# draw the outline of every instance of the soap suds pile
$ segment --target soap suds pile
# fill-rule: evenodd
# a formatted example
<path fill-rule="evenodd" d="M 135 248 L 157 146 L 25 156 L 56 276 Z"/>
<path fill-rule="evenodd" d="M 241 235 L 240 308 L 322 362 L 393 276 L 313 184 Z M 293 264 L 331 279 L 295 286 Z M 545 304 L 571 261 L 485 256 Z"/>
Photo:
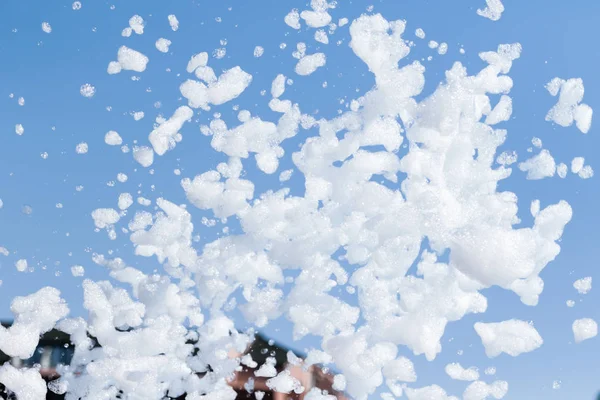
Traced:
<path fill-rule="evenodd" d="M 389 399 L 404 394 L 410 399 L 458 399 L 436 385 L 419 387 L 413 362 L 399 353 L 399 345 L 431 361 L 443 350 L 442 341 L 447 324 L 471 314 L 480 314 L 474 328 L 488 357 L 532 352 L 543 345 L 543 335 L 531 322 L 519 320 L 490 321 L 483 315 L 489 303 L 480 290 L 495 286 L 510 291 L 528 306 L 536 305 L 545 285 L 539 275 L 560 252 L 560 238 L 573 213 L 566 201 L 532 203 L 533 222 L 528 226 L 519 223 L 516 193 L 497 190 L 500 181 L 518 173 L 531 180 L 553 177 L 559 168 L 547 149 L 511 168 L 517 152 L 497 152 L 509 134 L 501 125 L 512 117 L 512 80 L 508 74 L 522 52 L 520 43 L 504 44 L 478 55 L 487 64 L 477 72 L 456 61 L 432 94 L 417 102 L 425 84 L 425 68 L 419 61 L 405 62 L 411 51 L 405 40 L 406 20 L 389 21 L 379 14 L 368 14 L 351 21 L 340 19 L 339 27 L 349 22 L 350 50 L 369 68 L 374 88 L 352 101 L 351 108 L 330 119 L 313 117 L 286 95 L 287 75 L 296 74 L 298 79 L 322 72 L 328 60 L 325 53 L 306 54 L 306 45 L 298 44 L 296 68 L 273 76 L 268 105 L 276 117 L 271 121 L 241 108 L 237 123 L 227 125 L 219 114 L 198 128 L 228 160 L 210 170 L 178 178 L 189 205 L 212 212 L 217 219 L 238 219 L 241 230 L 201 245 L 196 244 L 192 216 L 187 207 L 165 198 L 152 199 L 158 208 L 126 213 L 135 202 L 131 193 L 121 193 L 116 201 L 91 211 L 90 225 L 115 240 L 128 236 L 138 257 L 156 257 L 165 270 L 149 274 L 113 257 L 94 253 L 93 262 L 107 270 L 112 281 L 83 280 L 84 303 L 89 319 L 68 318 L 68 309 L 57 290 L 49 287 L 13 301 L 14 326 L 0 329 L 0 349 L 11 356 L 30 357 L 41 334 L 55 327 L 69 333 L 76 348 L 72 365 L 60 367 L 61 379 L 51 389 L 67 393 L 67 399 L 94 398 L 158 399 L 186 394 L 193 399 L 234 399 L 236 394 L 226 383 L 234 372 L 254 361 L 227 357 L 229 352 L 245 352 L 253 333 L 239 333 L 224 311 L 239 293 L 238 308 L 246 320 L 261 328 L 282 315 L 292 323 L 295 339 L 314 334 L 321 339 L 321 349 L 310 351 L 304 363 L 335 365 L 334 386 L 357 399 L 365 399 L 383 384 Z M 208 66 L 208 52 L 191 55 L 179 91 L 187 103 L 169 112 L 169 118 L 160 118 L 144 140 L 133 146 L 131 155 L 141 168 L 151 168 L 155 159 L 177 149 L 184 124 L 194 124 L 194 116 L 236 99 L 252 84 L 253 76 L 237 65 L 219 72 Z M 591 129 L 592 109 L 584 103 L 582 79 L 555 79 L 546 86 L 558 101 L 545 118 L 563 127 L 574 123 L 585 134 Z M 330 40 L 323 29 L 331 23 L 335 5 L 324 0 L 312 0 L 308 10 L 291 10 L 282 20 L 291 29 L 315 28 L 315 39 L 323 45 Z M 484 382 L 477 369 L 451 362 L 444 370 L 453 379 L 466 381 L 463 399 L 503 398 L 509 390 L 507 381 Z M 0 381 L 22 398 L 41 399 L 46 391 L 38 371 L 1 367 Z M 294 195 L 285 187 L 259 193 L 243 171 L 252 162 L 263 174 L 277 174 L 283 183 L 301 174 L 305 181 L 305 195 Z M 276 391 L 302 393 L 305 387 L 286 370 L 277 373 L 271 358 L 256 371 Z M 106 72 L 145 71 L 150 57 L 123 45 Z M 572 323 L 576 343 L 597 336 L 597 324 L 587 317 Z M 306 137 L 291 154 L 294 169 L 279 169 L 285 140 Z M 479 15 L 497 21 L 505 9 L 499 0 L 489 0 Z M 143 35 L 146 21 L 135 14 L 122 36 Z M 103 137 L 107 146 L 121 146 L 124 139 L 112 129 Z M 333 293 L 339 287 L 357 295 L 352 305 Z M 168 54 L 171 41 L 160 37 L 155 43 L 156 50 Z M 591 290 L 591 279 L 574 283 L 580 294 Z M 306 399 L 331 399 L 313 388 Z M 180 29 L 176 15 L 167 16 L 172 32 Z M 96 88 L 83 85 L 80 94 L 91 98 Z M 73 276 L 85 276 L 83 266 L 72 266 Z M 572 163 L 573 174 L 583 170 L 583 160 Z M 90 333 L 103 347 L 92 349 Z M 76 146 L 79 154 L 87 153 L 87 143 Z M 265 49 L 257 45 L 253 56 L 260 57 Z M 138 196 L 138 204 L 149 205 L 152 201 Z M 24 134 L 23 126 L 16 125 L 16 134 Z M 415 35 L 425 38 L 421 28 Z"/>

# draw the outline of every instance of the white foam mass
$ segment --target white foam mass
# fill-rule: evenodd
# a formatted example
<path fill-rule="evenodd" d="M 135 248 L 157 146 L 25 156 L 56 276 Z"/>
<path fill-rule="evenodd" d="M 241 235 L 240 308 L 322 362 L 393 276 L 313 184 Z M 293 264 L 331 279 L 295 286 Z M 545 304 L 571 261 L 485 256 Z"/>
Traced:
<path fill-rule="evenodd" d="M 85 154 L 88 152 L 89 148 L 88 144 L 86 142 L 82 142 L 78 144 L 77 143 L 75 150 L 77 154 Z"/>
<path fill-rule="evenodd" d="M 122 45 L 118 50 L 117 61 L 110 62 L 107 71 L 110 74 L 115 74 L 120 72 L 123 70 L 129 70 L 137 72 L 141 72 L 145 71 L 149 58 L 143 54 L 135 50 Z"/>
<path fill-rule="evenodd" d="M 316 54 L 307 55 L 301 58 L 298 62 L 295 68 L 295 72 L 299 75 L 304 76 L 309 75 L 315 72 L 318 68 L 323 67 L 326 63 L 326 57 L 324 53 L 314 53 Z"/>
<path fill-rule="evenodd" d="M 582 103 L 584 95 L 584 86 L 581 78 L 575 78 L 564 80 L 556 77 L 547 84 L 546 88 L 553 97 L 559 95 L 557 104 L 552 107 L 546 116 L 546 121 L 552 121 L 561 126 L 566 127 L 570 126 L 575 122 L 578 129 L 583 133 L 588 133 L 591 127 L 593 111 L 591 107 L 586 104 Z"/>
<path fill-rule="evenodd" d="M 477 14 L 481 16 L 489 19 L 493 21 L 497 21 L 501 18 L 502 14 L 505 10 L 504 6 L 500 0 L 486 0 L 486 7 L 483 9 L 478 9 Z"/>
<path fill-rule="evenodd" d="M 458 363 L 446 364 L 445 371 L 452 379 L 466 381 L 475 381 L 479 379 L 479 373 L 476 367 L 472 367 L 468 368 L 464 368 Z"/>
<path fill-rule="evenodd" d="M 105 134 L 105 143 L 108 145 L 113 146 L 117 146 L 122 144 L 122 139 L 118 132 L 114 131 L 111 130 Z"/>
<path fill-rule="evenodd" d="M 91 212 L 95 229 L 107 229 L 110 239 L 116 239 L 115 224 L 129 237 L 137 256 L 155 258 L 163 269 L 135 268 L 121 259 L 94 253 L 93 262 L 106 269 L 112 281 L 83 280 L 84 305 L 89 317 L 64 319 L 68 310 L 55 289 L 45 289 L 13 304 L 14 326 L 0 329 L 2 351 L 26 357 L 35 350 L 40 334 L 56 326 L 70 335 L 75 348 L 72 366 L 59 371 L 71 397 L 158 399 L 186 394 L 189 399 L 233 399 L 237 394 L 227 383 L 241 364 L 256 367 L 255 376 L 265 378 L 276 391 L 302 393 L 304 384 L 287 369 L 278 371 L 273 357 L 260 366 L 249 357 L 227 356 L 246 352 L 253 335 L 239 332 L 224 312 L 234 304 L 249 323 L 261 327 L 282 316 L 291 323 L 294 339 L 312 335 L 321 340 L 321 348 L 309 351 L 305 364 L 321 363 L 335 366 L 338 386 L 358 400 L 368 399 L 384 383 L 397 398 L 404 392 L 409 400 L 456 399 L 439 386 L 405 387 L 417 379 L 414 363 L 399 352 L 399 345 L 432 361 L 441 352 L 446 326 L 470 314 L 485 313 L 488 299 L 479 291 L 494 286 L 513 292 L 525 305 L 536 306 L 544 286 L 539 273 L 559 255 L 562 233 L 573 214 L 565 200 L 542 208 L 543 200 L 531 207 L 533 223 L 520 221 L 517 194 L 497 188 L 513 172 L 508 166 L 517 160 L 516 150 L 497 154 L 510 132 L 492 126 L 510 119 L 512 79 L 507 75 L 523 49 L 517 42 L 478 54 L 485 66 L 470 75 L 463 63 L 455 62 L 432 92 L 424 95 L 425 69 L 420 61 L 403 62 L 412 49 L 403 37 L 406 21 L 389 21 L 379 14 L 364 15 L 350 23 L 350 49 L 369 69 L 370 90 L 349 101 L 350 107 L 330 118 L 302 113 L 305 106 L 285 99 L 285 77 L 291 71 L 275 71 L 266 116 L 251 115 L 252 104 L 238 112 L 239 123 L 202 112 L 241 97 L 253 78 L 238 65 L 218 75 L 209 65 L 206 51 L 192 56 L 185 69 L 197 79 L 188 79 L 178 88 L 189 104 L 173 110 L 170 118 L 158 118 L 146 146 L 134 141 L 132 158 L 143 167 L 151 167 L 156 153 L 177 152 L 184 123 L 191 120 L 197 107 L 204 117 L 200 131 L 223 160 L 216 166 L 179 178 L 186 200 L 165 191 L 166 198 L 146 199 L 139 190 L 136 201 L 146 209 L 131 211 L 133 196 L 127 193 Z M 534 327 L 521 320 L 474 324 L 489 357 L 505 353 L 515 356 L 539 348 L 543 341 Z M 256 186 L 245 169 L 255 161 L 258 173 L 275 174 L 287 150 L 284 143 L 292 137 L 291 168 L 279 174 L 283 182 L 294 172 L 304 187 L 296 193 L 284 187 L 264 191 L 262 183 Z M 293 29 L 300 29 L 300 18 L 312 29 L 328 26 L 334 2 L 312 0 L 311 10 L 293 11 L 284 19 Z M 235 219 L 236 229 L 198 245 L 191 206 L 201 209 L 207 221 Z M 149 58 L 124 46 L 108 68 L 109 74 L 123 70 L 144 71 Z M 544 150 L 519 166 L 531 180 L 555 174 L 555 160 Z M 506 382 L 486 384 L 476 379 L 463 394 L 468 399 L 505 396 Z M 325 53 L 306 55 L 306 45 L 298 45 L 296 72 L 306 76 L 325 64 Z M 479 379 L 477 371 L 450 364 L 448 374 L 457 378 Z M 591 334 L 591 322 L 577 323 L 576 338 Z M 112 130 L 105 135 L 107 145 L 122 145 L 123 139 Z M 329 395 L 313 387 L 306 399 L 330 399 Z M 342 287 L 352 288 L 352 302 L 336 294 Z M 143 33 L 143 20 L 136 19 L 128 29 Z M 490 14 L 498 3 L 487 1 Z M 493 109 L 490 98 L 501 97 Z M 101 347 L 92 348 L 92 335 Z M 290 365 L 302 363 L 290 356 Z M 585 123 L 585 115 L 572 117 Z"/>
<path fill-rule="evenodd" d="M 160 38 L 155 42 L 155 46 L 157 50 L 163 53 L 167 53 L 169 50 L 169 46 L 170 46 L 172 42 L 169 40 L 164 38 Z"/>
<path fill-rule="evenodd" d="M 475 381 L 468 386 L 465 390 L 463 394 L 463 400 L 483 400 L 491 398 L 498 399 L 502 399 L 507 394 L 509 384 L 505 381 L 495 381 L 490 384 L 488 384 L 482 381 Z"/>
<path fill-rule="evenodd" d="M 170 26 L 173 31 L 177 31 L 179 28 L 179 22 L 176 16 L 177 15 L 172 14 L 170 15 L 168 15 L 168 21 Z"/>
<path fill-rule="evenodd" d="M 406 395 L 409 400 L 459 400 L 457 397 L 448 395 L 445 390 L 440 387 L 436 385 L 432 385 L 417 389 L 409 388 L 406 389 Z"/>
<path fill-rule="evenodd" d="M 583 319 L 578 319 L 573 322 L 572 327 L 575 342 L 578 343 L 596 337 L 598 333 L 598 327 L 597 322 L 590 318 L 581 318 Z"/>
<path fill-rule="evenodd" d="M 47 388 L 44 380 L 37 369 L 33 368 L 24 368 L 18 369 L 7 363 L 6 363 L 0 367 L 0 382 L 9 390 L 13 392 L 18 400 L 42 400 L 46 399 Z"/>
<path fill-rule="evenodd" d="M 586 277 L 577 280 L 573 283 L 573 287 L 581 294 L 587 294 L 592 288 L 592 277 Z"/>
<path fill-rule="evenodd" d="M 168 120 L 164 121 L 150 133 L 148 138 L 156 154 L 162 156 L 169 150 L 174 148 L 178 140 L 179 131 L 180 131 L 184 123 L 192 118 L 193 114 L 193 110 L 186 106 L 180 106 Z"/>
<path fill-rule="evenodd" d="M 57 321 L 63 318 L 68 314 L 69 310 L 64 300 L 60 297 L 60 293 L 57 289 L 50 287 L 44 287 L 35 293 L 28 296 L 20 296 L 13 299 L 10 309 L 15 316 L 12 326 L 8 328 L 0 327 L 0 350 L 11 357 L 18 357 L 22 359 L 27 359 L 33 355 L 41 335 L 54 327 Z"/>
<path fill-rule="evenodd" d="M 294 9 L 288 13 L 284 18 L 285 23 L 290 27 L 297 30 L 301 29 L 300 20 L 300 15 L 297 9 Z"/>
<path fill-rule="evenodd" d="M 203 80 L 207 81 L 208 85 L 198 81 L 189 79 L 180 86 L 181 94 L 188 99 L 188 105 L 193 108 L 201 108 L 207 110 L 209 109 L 209 104 L 220 105 L 232 100 L 241 95 L 250 84 L 253 76 L 247 73 L 238 66 L 224 72 L 216 79 Z M 195 69 L 198 75 L 198 68 L 202 67 L 201 62 L 193 59 L 189 62 L 193 65 L 188 64 L 188 71 L 198 65 Z"/>
<path fill-rule="evenodd" d="M 80 94 L 84 97 L 90 98 L 94 96 L 96 91 L 96 88 L 92 85 L 88 83 L 86 83 L 80 87 Z"/>
<path fill-rule="evenodd" d="M 495 357 L 503 353 L 509 354 L 514 357 L 520 354 L 533 351 L 538 348 L 543 344 L 543 340 L 535 328 L 530 324 L 524 321 L 514 319 L 497 323 L 483 323 L 479 322 L 474 325 L 475 330 L 481 339 L 488 357 Z"/>
<path fill-rule="evenodd" d="M 152 165 L 154 161 L 154 152 L 151 147 L 143 146 L 134 146 L 133 151 L 133 156 L 135 160 L 141 165 L 146 168 Z"/>
<path fill-rule="evenodd" d="M 554 159 L 548 150 L 543 149 L 539 154 L 519 164 L 519 169 L 522 171 L 527 172 L 527 179 L 532 180 L 537 180 L 554 176 L 556 169 L 556 164 Z"/>
<path fill-rule="evenodd" d="M 133 32 L 141 36 L 144 32 L 145 23 L 144 19 L 140 16 L 136 14 L 129 19 L 129 25 Z"/>

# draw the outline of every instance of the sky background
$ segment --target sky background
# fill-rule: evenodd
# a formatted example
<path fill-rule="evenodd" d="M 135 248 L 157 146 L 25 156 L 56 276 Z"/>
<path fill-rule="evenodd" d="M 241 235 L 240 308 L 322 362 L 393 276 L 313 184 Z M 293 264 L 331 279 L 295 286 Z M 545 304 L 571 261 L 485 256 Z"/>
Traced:
<path fill-rule="evenodd" d="M 304 113 L 331 118 L 374 85 L 373 77 L 348 46 L 348 25 L 337 30 L 326 46 L 313 40 L 314 29 L 292 30 L 282 20 L 292 8 L 307 9 L 303 1 L 258 0 L 254 1 L 82 1 L 82 8 L 74 12 L 71 1 L 3 0 L 0 5 L 0 197 L 5 205 L 0 210 L 0 245 L 11 251 L 7 257 L 0 255 L 0 319 L 11 319 L 10 300 L 48 285 L 60 288 L 74 315 L 83 315 L 81 279 L 70 275 L 71 265 L 84 265 L 87 279 L 107 279 L 107 271 L 91 262 L 92 253 L 112 254 L 147 272 L 161 267 L 155 259 L 135 257 L 127 235 L 120 233 L 116 241 L 109 241 L 105 232 L 95 232 L 90 212 L 98 207 L 116 207 L 119 193 L 128 192 L 154 200 L 160 196 L 176 203 L 186 202 L 179 181 L 214 168 L 225 156 L 214 151 L 198 128 L 219 111 L 226 122 L 233 124 L 237 113 L 232 108 L 237 104 L 268 121 L 278 116 L 267 108 L 271 81 L 280 72 L 295 80 L 283 97 L 299 103 Z M 442 341 L 443 351 L 433 363 L 411 355 L 405 347 L 399 350 L 414 361 L 418 377 L 417 387 L 436 383 L 459 397 L 468 383 L 451 380 L 442 369 L 449 361 L 479 367 L 484 381 L 500 379 L 509 381 L 508 399 L 593 399 L 600 386 L 600 340 L 594 339 L 575 345 L 570 325 L 577 318 L 589 317 L 600 320 L 598 289 L 582 297 L 571 285 L 577 279 L 597 274 L 598 178 L 583 180 L 575 175 L 529 182 L 518 169 L 499 189 L 517 192 L 522 226 L 531 226 L 530 200 L 540 198 L 543 207 L 563 199 L 571 204 L 575 213 L 561 241 L 562 254 L 541 273 L 546 285 L 538 307 L 525 307 L 514 293 L 492 288 L 483 292 L 489 298 L 488 312 L 449 324 Z M 581 77 L 587 90 L 583 101 L 595 108 L 600 104 L 600 81 L 595 43 L 600 34 L 600 2 L 589 0 L 504 0 L 506 11 L 497 23 L 476 15 L 485 0 L 410 0 L 360 1 L 342 1 L 330 13 L 335 21 L 344 16 L 352 20 L 372 6 L 388 20 L 407 19 L 405 38 L 416 42 L 409 57 L 400 63 L 422 60 L 427 69 L 424 96 L 432 93 L 454 61 L 462 61 L 472 75 L 485 66 L 476 53 L 496 49 L 499 43 L 521 42 L 524 51 L 509 75 L 514 79 L 512 119 L 501 127 L 509 130 L 508 140 L 500 150 L 517 150 L 522 161 L 530 157 L 531 137 L 538 136 L 559 163 L 580 156 L 600 172 L 596 154 L 600 144 L 595 124 L 586 136 L 573 127 L 563 129 L 543 120 L 555 101 L 543 87 L 551 79 Z M 104 144 L 104 133 L 116 129 L 131 148 L 137 141 L 145 146 L 156 115 L 170 116 L 177 107 L 186 103 L 179 93 L 179 84 L 190 76 L 184 70 L 191 55 L 224 47 L 227 51 L 225 58 L 208 60 L 216 72 L 239 65 L 254 77 L 251 86 L 237 99 L 206 112 L 196 112 L 194 122 L 182 128 L 183 142 L 162 157 L 155 157 L 154 174 L 135 163 L 131 155 Z M 539 350 L 513 358 L 505 354 L 489 360 L 472 326 L 476 321 L 495 322 L 513 318 L 533 321 L 545 342 Z M 122 44 L 137 50 L 151 58 L 146 72 L 107 75 L 106 68 Z M 307 43 L 309 53 L 325 51 L 328 65 L 306 78 L 292 72 L 296 62 L 291 54 L 299 41 Z M 293 194 L 303 192 L 303 179 L 297 172 L 288 183 L 279 183 L 278 174 L 268 176 L 258 173 L 252 159 L 244 163 L 248 177 L 256 184 L 255 194 L 289 185 Z M 283 344 L 302 351 L 319 343 L 312 337 L 293 344 L 289 324 L 279 320 L 263 331 Z M 211 214 L 189 206 L 199 239 L 197 248 L 221 235 L 222 223 L 210 229 L 199 222 Z M 312 131 L 304 131 L 284 144 L 286 153 L 278 172 L 292 167 L 290 154 Z M 145 34 L 122 37 L 121 32 L 135 13 L 146 20 Z M 426 46 L 429 39 L 449 43 L 448 55 L 440 56 Z M 160 36 L 173 41 L 168 54 L 160 53 L 153 44 Z M 93 98 L 81 97 L 79 87 L 89 82 L 98 90 Z M 26 258 L 33 271 L 21 273 L 13 265 L 19 259 Z M 180 20 L 180 29 L 173 33 L 166 19 L 172 13 Z M 90 144 L 86 155 L 75 154 L 79 142 Z M 488 365 L 497 367 L 496 377 L 482 375 Z M 415 38 L 414 29 L 424 28 L 426 41 Z M 252 57 L 257 44 L 266 50 L 261 58 Z M 145 111 L 144 119 L 134 122 L 131 112 Z M 53 26 L 50 35 L 40 29 L 45 20 Z M 116 181 L 119 172 L 129 175 L 126 184 Z M 26 133 L 15 135 L 15 124 L 23 124 Z M 21 211 L 26 204 L 34 211 L 28 216 Z M 554 380 L 562 382 L 559 390 L 551 389 Z M 577 302 L 573 309 L 566 306 L 568 298 Z M 24 107 L 17 104 L 19 96 L 25 99 Z M 135 203 L 128 215 L 142 207 Z"/>

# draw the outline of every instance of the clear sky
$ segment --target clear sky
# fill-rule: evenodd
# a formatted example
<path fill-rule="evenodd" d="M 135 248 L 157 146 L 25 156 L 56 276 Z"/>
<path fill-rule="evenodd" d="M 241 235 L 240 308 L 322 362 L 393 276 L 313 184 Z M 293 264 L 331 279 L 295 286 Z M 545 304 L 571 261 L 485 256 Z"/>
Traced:
<path fill-rule="evenodd" d="M 225 156 L 214 151 L 197 127 L 219 111 L 225 121 L 234 121 L 236 103 L 261 116 L 274 116 L 260 92 L 269 89 L 273 78 L 280 72 L 294 79 L 285 96 L 302 105 L 303 111 L 331 119 L 350 100 L 372 88 L 373 77 L 348 46 L 348 26 L 338 29 L 326 46 L 313 40 L 314 30 L 294 31 L 282 19 L 293 8 L 306 8 L 305 2 L 269 0 L 243 1 L 83 1 L 81 10 L 72 10 L 72 1 L 4 0 L 0 5 L 0 197 L 5 205 L 0 210 L 0 242 L 11 254 L 0 257 L 0 319 L 11 319 L 10 300 L 48 285 L 60 288 L 74 315 L 83 315 L 81 279 L 70 275 L 71 265 L 85 266 L 87 278 L 107 279 L 107 271 L 91 262 L 91 254 L 109 252 L 148 272 L 160 267 L 156 260 L 136 257 L 126 234 L 111 242 L 104 231 L 95 232 L 90 212 L 97 207 L 115 207 L 119 192 L 130 192 L 153 200 L 162 196 L 178 204 L 186 201 L 179 183 L 181 177 L 192 177 L 215 167 Z M 529 203 L 538 197 L 544 206 L 565 199 L 573 206 L 574 216 L 563 235 L 561 255 L 541 273 L 546 285 L 538 307 L 525 307 L 514 293 L 492 288 L 483 292 L 489 298 L 488 312 L 449 324 L 442 342 L 443 351 L 433 363 L 412 355 L 421 387 L 435 382 L 454 395 L 460 395 L 467 383 L 450 380 L 442 370 L 448 362 L 459 362 L 464 366 L 497 367 L 496 377 L 481 376 L 486 380 L 504 379 L 510 384 L 508 399 L 592 399 L 600 388 L 599 339 L 573 344 L 572 320 L 585 317 L 600 319 L 598 289 L 582 297 L 572 286 L 574 280 L 591 275 L 596 280 L 599 213 L 597 176 L 587 181 L 572 175 L 528 182 L 517 170 L 500 188 L 517 192 L 523 225 L 530 225 Z M 550 79 L 582 77 L 586 90 L 584 102 L 595 108 L 600 104 L 600 82 L 596 41 L 600 34 L 600 3 L 593 0 L 504 0 L 506 11 L 497 23 L 476 15 L 486 1 L 409 0 L 365 1 L 341 1 L 331 13 L 334 18 L 356 18 L 371 5 L 388 20 L 407 19 L 406 39 L 416 41 L 407 62 L 428 57 L 425 96 L 433 91 L 454 61 L 461 60 L 473 74 L 484 65 L 476 53 L 496 49 L 499 43 L 521 42 L 524 51 L 510 73 L 514 81 L 512 119 L 503 126 L 510 131 L 503 150 L 516 150 L 524 161 L 533 136 L 539 137 L 558 162 L 570 163 L 572 157 L 583 156 L 588 164 L 600 171 L 597 154 L 600 143 L 595 125 L 586 136 L 573 127 L 561 128 L 543 120 L 555 100 L 543 87 Z M 186 64 L 192 54 L 226 47 L 226 57 L 208 62 L 217 71 L 239 65 L 254 76 L 252 84 L 237 100 L 195 115 L 194 122 L 183 127 L 183 140 L 176 149 L 155 160 L 153 175 L 135 163 L 131 155 L 104 144 L 104 133 L 116 129 L 130 147 L 137 141 L 145 145 L 156 115 L 170 116 L 184 102 L 177 87 L 187 78 Z M 513 318 L 533 320 L 545 343 L 536 351 L 513 358 L 505 354 L 489 360 L 472 326 L 476 321 L 495 322 Z M 108 75 L 106 69 L 124 43 L 150 57 L 146 72 Z M 319 49 L 328 55 L 327 65 L 308 77 L 295 76 L 293 52 L 298 42 L 307 42 L 309 54 Z M 278 320 L 264 331 L 277 340 L 300 350 L 317 344 L 313 337 L 292 344 L 289 325 Z M 199 222 L 211 214 L 189 206 L 199 238 L 198 247 L 218 237 L 224 225 L 208 228 Z M 282 186 L 277 177 L 259 174 L 252 163 L 246 163 L 247 173 L 256 184 L 256 193 Z M 134 14 L 140 14 L 146 22 L 145 34 L 123 38 L 120 33 Z M 289 154 L 305 136 L 287 141 L 280 171 L 293 167 Z M 449 43 L 448 55 L 440 56 L 426 46 L 429 39 Z M 168 54 L 160 53 L 153 45 L 160 36 L 173 41 Z M 96 86 L 96 96 L 84 99 L 78 91 L 85 82 Z M 32 272 L 19 273 L 13 264 L 19 259 L 27 259 Z M 180 29 L 173 33 L 166 19 L 172 13 L 180 20 Z M 88 154 L 76 154 L 75 146 L 82 141 L 89 144 Z M 301 188 L 302 182 L 296 175 L 287 183 L 293 191 Z M 415 28 L 425 29 L 426 41 L 414 37 Z M 252 56 L 257 44 L 265 48 L 262 58 Z M 136 122 L 130 113 L 143 110 L 145 117 Z M 23 124 L 24 135 L 15 135 L 15 124 Z M 53 28 L 49 35 L 41 29 L 46 20 Z M 117 181 L 118 172 L 130 177 L 124 184 Z M 34 210 L 29 216 L 21 211 L 26 204 Z M 560 389 L 551 389 L 554 380 L 562 381 Z M 573 309 L 565 306 L 568 299 L 576 300 Z"/>

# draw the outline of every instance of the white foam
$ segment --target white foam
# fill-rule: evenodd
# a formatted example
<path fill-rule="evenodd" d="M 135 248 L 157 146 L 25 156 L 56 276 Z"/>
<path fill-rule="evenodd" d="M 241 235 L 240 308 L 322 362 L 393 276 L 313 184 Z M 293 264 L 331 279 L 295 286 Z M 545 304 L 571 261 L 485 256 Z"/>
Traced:
<path fill-rule="evenodd" d="M 133 32 L 141 36 L 144 32 L 145 23 L 142 17 L 136 14 L 129 19 L 129 25 Z"/>
<path fill-rule="evenodd" d="M 573 287 L 577 290 L 579 294 L 587 294 L 592 288 L 592 277 L 587 277 L 576 280 L 573 284 Z"/>
<path fill-rule="evenodd" d="M 547 84 L 546 88 L 552 96 L 556 96 L 560 93 L 558 101 L 549 111 L 546 116 L 546 121 L 552 121 L 557 124 L 564 127 L 570 126 L 575 122 L 578 129 L 583 133 L 588 133 L 591 126 L 593 111 L 591 107 L 586 104 L 582 103 L 584 95 L 584 87 L 582 79 L 576 78 L 565 80 L 556 77 Z"/>
<path fill-rule="evenodd" d="M 538 348 L 543 344 L 543 340 L 535 328 L 530 324 L 524 321 L 513 319 L 497 323 L 485 323 L 479 322 L 474 325 L 475 330 L 481 339 L 488 357 L 495 357 L 503 353 L 509 354 L 514 357 L 520 354 L 530 352 Z"/>
<path fill-rule="evenodd" d="M 46 383 L 36 368 L 29 368 L 17 369 L 8 363 L 6 363 L 0 367 L 0 381 L 4 386 L 15 394 L 17 399 L 22 400 L 45 400 L 47 391 Z"/>
<path fill-rule="evenodd" d="M 483 9 L 478 9 L 477 14 L 485 18 L 487 18 L 493 21 L 497 21 L 501 18 L 502 14 L 505 10 L 504 6 L 500 0 L 486 0 L 486 7 Z"/>
<path fill-rule="evenodd" d="M 527 172 L 527 180 L 537 180 L 554 176 L 556 169 L 555 161 L 549 151 L 544 149 L 537 155 L 519 164 L 519 169 L 522 171 Z"/>
<path fill-rule="evenodd" d="M 159 38 L 155 43 L 155 48 L 156 46 L 157 50 L 163 53 L 167 53 L 169 50 L 169 46 L 170 46 L 172 42 L 170 40 L 163 38 Z"/>
<path fill-rule="evenodd" d="M 298 75 L 305 76 L 309 75 L 315 72 L 318 68 L 323 67 L 326 63 L 326 57 L 324 53 L 314 53 L 316 54 L 307 55 L 301 58 L 296 65 L 295 71 Z"/>
<path fill-rule="evenodd" d="M 105 144 L 113 146 L 117 146 L 122 144 L 122 139 L 118 132 L 114 131 L 110 130 L 112 131 L 108 131 L 105 135 Z"/>
<path fill-rule="evenodd" d="M 583 319 L 578 319 L 573 322 L 572 327 L 575 342 L 578 343 L 596 337 L 598 333 L 598 325 L 593 319 L 589 318 L 581 318 Z"/>
<path fill-rule="evenodd" d="M 488 384 L 482 381 L 475 381 L 468 386 L 465 390 L 463 394 L 463 400 L 484 400 L 492 397 L 495 399 L 502 399 L 507 394 L 508 390 L 508 383 L 505 381 L 495 381 L 490 384 Z"/>
<path fill-rule="evenodd" d="M 465 368 L 461 367 L 460 363 L 451 363 L 446 365 L 445 370 L 446 374 L 448 374 L 452 379 L 466 381 L 475 381 L 479 379 L 479 373 L 476 367 Z"/>
<path fill-rule="evenodd" d="M 118 61 L 116 62 L 110 62 L 107 71 L 110 74 L 115 74 L 120 72 L 123 70 L 129 70 L 137 72 L 144 72 L 149 61 L 148 57 L 141 53 L 125 46 L 121 46 L 118 51 L 117 57 Z"/>
<path fill-rule="evenodd" d="M 177 15 L 171 14 L 169 15 L 168 16 L 168 21 L 170 26 L 173 31 L 177 31 L 179 28 L 179 22 L 176 16 Z"/>
<path fill-rule="evenodd" d="M 164 155 L 169 150 L 173 149 L 179 140 L 180 133 L 179 132 L 185 122 L 190 120 L 193 116 L 193 110 L 186 106 L 180 106 L 168 120 L 164 121 L 151 132 L 148 138 L 155 152 L 160 156 Z"/>
<path fill-rule="evenodd" d="M 297 9 L 294 9 L 288 13 L 284 18 L 285 23 L 290 27 L 297 30 L 301 29 L 300 20 L 300 15 Z"/>

